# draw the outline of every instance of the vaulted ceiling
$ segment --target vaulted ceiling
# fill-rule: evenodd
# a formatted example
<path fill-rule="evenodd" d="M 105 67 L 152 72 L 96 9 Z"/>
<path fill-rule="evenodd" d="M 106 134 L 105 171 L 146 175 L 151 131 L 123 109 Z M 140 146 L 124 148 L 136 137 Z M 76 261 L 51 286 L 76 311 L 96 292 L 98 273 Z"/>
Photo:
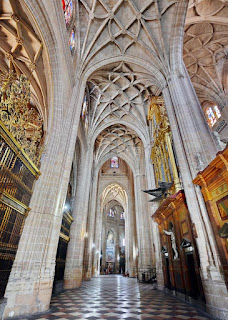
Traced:
<path fill-rule="evenodd" d="M 131 67 L 127 64 L 122 62 L 109 65 L 108 67 L 97 70 L 90 78 L 88 83 L 89 87 L 91 105 L 90 106 L 90 127 L 93 133 L 99 130 L 108 123 L 125 121 L 142 131 L 145 136 L 147 134 L 146 130 L 147 124 L 146 118 L 148 109 L 149 97 L 152 94 L 156 95 L 160 93 L 160 89 L 155 85 L 151 85 L 151 77 L 149 73 L 146 69 L 137 67 L 136 65 L 131 65 Z"/>
<path fill-rule="evenodd" d="M 134 131 L 123 125 L 116 125 L 111 126 L 101 132 L 97 138 L 95 144 L 95 160 L 97 163 L 101 163 L 103 159 L 107 160 L 107 158 L 113 155 L 116 155 L 123 158 L 128 160 L 128 164 L 133 168 L 137 166 L 137 148 L 141 147 L 142 144 L 136 133 Z"/>
<path fill-rule="evenodd" d="M 174 26 L 175 17 L 179 1 L 157 1 L 151 0 L 145 1 L 135 0 L 123 1 L 101 0 L 97 1 L 87 0 L 80 0 L 80 13 L 83 17 L 83 26 L 80 31 L 81 47 L 81 55 L 83 68 L 88 68 L 96 63 L 107 64 L 102 67 L 97 68 L 89 79 L 89 86 L 91 101 L 91 125 L 93 134 L 98 135 L 96 142 L 96 160 L 108 154 L 119 154 L 124 151 L 131 161 L 135 151 L 130 150 L 129 144 L 134 145 L 133 141 L 140 131 L 147 141 L 151 141 L 149 129 L 147 122 L 148 96 L 161 94 L 162 80 L 170 71 L 170 62 L 172 58 L 172 39 L 176 31 L 169 26 Z M 183 59 L 202 105 L 206 101 L 216 101 L 220 106 L 227 102 L 228 70 L 228 19 L 228 8 L 225 0 L 190 0 L 186 19 L 183 46 Z M 130 126 L 132 130 L 132 123 L 135 129 L 134 135 L 126 135 Z M 119 62 L 109 63 L 112 56 Z M 178 56 L 179 45 L 177 41 L 175 51 Z M 152 65 L 152 70 L 147 65 L 147 61 Z M 122 127 L 118 124 L 122 122 Z"/>
<path fill-rule="evenodd" d="M 90 96 L 90 126 L 91 134 L 97 137 L 95 146 L 96 158 L 97 163 L 102 159 L 115 154 L 124 157 L 134 167 L 136 163 L 137 145 L 142 138 L 147 144 L 150 140 L 147 119 L 149 96 L 154 95 L 159 95 L 164 81 L 164 74 L 169 73 L 168 62 L 171 44 L 171 30 L 164 25 L 174 24 L 175 18 L 174 11 L 179 7 L 179 1 L 164 2 L 133 0 L 125 1 L 101 0 L 97 1 L 87 0 L 81 0 L 79 4 L 80 14 L 80 56 L 81 70 L 88 70 L 98 64 L 96 68 L 88 80 L 88 85 Z"/>
<path fill-rule="evenodd" d="M 175 26 L 177 16 L 175 12 L 179 11 L 178 20 L 184 19 L 181 14 L 185 5 L 178 0 L 166 1 L 146 0 L 79 0 L 80 22 L 80 56 L 81 70 L 87 70 L 92 67 L 97 63 L 105 64 L 109 64 L 109 59 L 118 61 L 125 60 L 132 60 L 136 59 L 137 63 L 144 66 L 148 63 L 155 74 L 154 79 L 158 78 L 162 81 L 162 75 L 170 73 L 169 64 L 170 55 L 174 54 L 172 44 L 176 35 L 170 26 Z M 175 52 L 175 56 L 182 53 L 177 45 Z"/>
<path fill-rule="evenodd" d="M 5 74 L 8 73 L 9 69 L 17 73 L 18 76 L 23 73 L 31 82 L 31 102 L 39 111 L 43 119 L 47 121 L 47 87 L 46 78 L 44 64 L 43 60 L 44 56 L 44 49 L 42 41 L 40 37 L 33 27 L 28 17 L 27 13 L 21 5 L 19 1 L 9 0 L 2 0 L 0 3 L 0 77 Z"/>
<path fill-rule="evenodd" d="M 111 183 L 103 190 L 101 198 L 101 206 L 102 208 L 108 203 L 113 200 L 115 200 L 122 205 L 124 209 L 126 209 L 127 203 L 127 194 L 123 187 L 116 183 Z"/>
<path fill-rule="evenodd" d="M 78 15 L 78 50 L 77 73 L 88 73 L 88 88 L 90 95 L 90 135 L 96 137 L 96 159 L 102 159 L 109 154 L 126 152 L 134 164 L 134 146 L 136 138 L 148 143 L 151 139 L 147 119 L 148 104 L 150 95 L 160 95 L 165 82 L 165 78 L 173 71 L 170 66 L 172 61 L 183 53 L 184 61 L 201 103 L 208 101 L 216 101 L 221 107 L 227 103 L 228 70 L 228 11 L 227 0 L 190 0 L 185 24 L 184 45 L 181 32 L 176 32 L 175 24 L 184 22 L 185 1 L 177 0 L 78 0 L 76 7 Z M 4 73 L 10 68 L 14 70 L 19 74 L 23 73 L 31 80 L 32 98 L 31 102 L 40 110 L 43 117 L 48 114 L 47 85 L 45 62 L 47 58 L 44 45 L 37 29 L 28 17 L 26 8 L 21 6 L 20 1 L 8 0 L 1 0 L 0 5 L 0 74 Z M 119 140 L 115 138 L 118 132 Z"/>
<path fill-rule="evenodd" d="M 185 25 L 184 46 L 184 61 L 189 73 L 191 79 L 201 103 L 208 101 L 217 102 L 222 107 L 226 106 L 228 99 L 228 8 L 226 0 L 200 0 L 190 0 L 188 12 Z"/>

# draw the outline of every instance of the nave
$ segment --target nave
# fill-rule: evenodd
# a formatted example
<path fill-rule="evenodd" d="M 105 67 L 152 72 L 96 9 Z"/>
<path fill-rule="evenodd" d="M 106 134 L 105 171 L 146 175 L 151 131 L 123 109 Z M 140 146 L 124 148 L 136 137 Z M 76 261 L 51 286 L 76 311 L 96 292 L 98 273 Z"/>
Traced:
<path fill-rule="evenodd" d="M 85 281 L 79 289 L 68 290 L 52 298 L 50 312 L 40 315 L 34 316 L 27 318 L 23 318 L 23 320 L 34 319 L 44 320 L 47 319 L 73 319 L 95 319 L 106 319 L 111 320 L 124 319 L 128 320 L 143 319 L 161 319 L 179 320 L 183 319 L 190 320 L 200 320 L 213 319 L 205 313 L 195 308 L 191 305 L 172 296 L 165 294 L 164 292 L 152 289 L 154 285 L 138 283 L 135 278 L 122 277 L 121 275 L 104 275 L 92 279 L 91 281 Z"/>
<path fill-rule="evenodd" d="M 99 297 L 97 308 L 107 308 L 95 318 L 109 317 L 115 300 L 121 316 L 132 318 L 136 290 L 138 294 L 139 311 L 151 318 L 172 318 L 174 312 L 160 302 L 167 301 L 175 306 L 175 300 L 164 295 L 164 291 L 187 300 L 202 303 L 209 314 L 221 320 L 228 320 L 228 37 L 228 0 L 0 0 L 0 319 L 24 319 L 49 312 L 53 295 L 61 292 L 72 293 L 81 309 L 81 293 L 94 302 Z M 76 304 L 67 306 L 69 297 L 63 295 L 56 298 L 60 303 L 60 310 L 55 305 L 48 317 L 62 319 L 95 315 L 89 311 L 90 300 L 85 300 L 85 316 L 81 316 Z M 135 282 L 137 275 L 141 281 L 157 280 L 157 291 L 149 292 Z M 107 274 L 128 274 L 130 279 L 118 278 L 98 277 Z M 129 289 L 133 291 L 122 306 L 122 295 Z M 153 316 L 148 309 L 153 307 L 159 312 Z M 60 313 L 67 307 L 68 314 Z M 120 288 L 114 288 L 120 279 Z M 144 293 L 147 301 L 143 304 Z"/>

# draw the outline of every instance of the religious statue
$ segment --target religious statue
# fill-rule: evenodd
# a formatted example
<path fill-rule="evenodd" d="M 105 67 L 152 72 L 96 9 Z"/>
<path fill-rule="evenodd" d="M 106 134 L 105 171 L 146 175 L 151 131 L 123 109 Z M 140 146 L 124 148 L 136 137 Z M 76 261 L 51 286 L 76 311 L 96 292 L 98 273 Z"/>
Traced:
<path fill-rule="evenodd" d="M 223 140 L 222 141 L 219 134 L 216 130 L 215 132 L 214 130 L 213 135 L 215 139 L 216 144 L 220 150 L 224 150 L 227 144 L 227 141 Z"/>
<path fill-rule="evenodd" d="M 205 164 L 203 160 L 202 155 L 200 152 L 197 152 L 195 156 L 197 166 L 196 169 L 197 171 L 201 171 L 205 168 Z"/>
<path fill-rule="evenodd" d="M 174 259 L 178 259 L 178 253 L 177 249 L 175 236 L 173 228 L 170 228 L 170 230 L 163 230 L 163 232 L 167 235 L 171 237 L 171 242 L 172 248 L 174 252 Z"/>

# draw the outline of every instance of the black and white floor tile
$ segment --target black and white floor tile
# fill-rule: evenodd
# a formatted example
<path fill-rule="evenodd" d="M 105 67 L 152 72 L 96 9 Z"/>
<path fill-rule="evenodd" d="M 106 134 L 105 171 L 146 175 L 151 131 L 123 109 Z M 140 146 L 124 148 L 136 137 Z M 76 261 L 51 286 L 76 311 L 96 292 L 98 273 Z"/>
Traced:
<path fill-rule="evenodd" d="M 23 318 L 23 320 L 29 319 L 33 320 L 37 319 L 42 320 L 50 319 L 54 320 L 59 319 L 63 320 L 74 319 L 100 320 L 102 319 L 115 320 L 120 319 L 131 320 L 156 319 L 160 320 L 164 319 L 173 320 L 206 320 L 212 318 L 185 302 L 157 290 L 153 290 L 152 285 L 146 284 L 141 284 L 137 283 L 136 279 L 126 278 L 115 275 L 109 275 L 105 276 L 100 276 L 89 281 L 83 283 L 81 289 L 68 290 L 56 296 L 52 299 L 50 311 L 45 314 L 33 316 L 34 317 Z"/>

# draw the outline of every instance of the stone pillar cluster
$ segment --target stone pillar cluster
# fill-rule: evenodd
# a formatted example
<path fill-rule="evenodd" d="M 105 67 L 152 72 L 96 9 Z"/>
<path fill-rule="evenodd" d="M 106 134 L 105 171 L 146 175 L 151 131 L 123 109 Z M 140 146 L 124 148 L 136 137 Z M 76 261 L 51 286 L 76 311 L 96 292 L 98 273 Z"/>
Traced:
<path fill-rule="evenodd" d="M 177 178 L 180 173 L 191 221 L 195 228 L 200 264 L 200 272 L 208 312 L 223 320 L 228 319 L 228 293 L 221 266 L 221 261 L 214 233 L 200 188 L 191 182 L 215 157 L 218 150 L 205 119 L 202 109 L 188 73 L 183 63 L 183 42 L 184 26 L 189 0 L 174 1 L 164 0 L 151 1 L 139 0 L 118 1 L 116 5 L 100 16 L 98 1 L 78 1 L 75 7 L 71 26 L 78 26 L 76 46 L 73 51 L 68 47 L 70 27 L 66 26 L 61 5 L 41 0 L 20 0 L 26 9 L 22 13 L 33 26 L 37 39 L 41 39 L 48 52 L 46 62 L 49 67 L 45 74 L 47 82 L 39 92 L 41 99 L 47 100 L 48 109 L 42 110 L 45 126 L 45 147 L 41 162 L 41 176 L 35 185 L 30 205 L 31 210 L 26 220 L 5 294 L 6 301 L 4 319 L 47 311 L 50 305 L 55 269 L 55 262 L 63 211 L 72 164 L 75 160 L 74 170 L 77 170 L 73 199 L 72 215 L 74 220 L 71 226 L 64 278 L 64 289 L 80 288 L 83 280 L 89 280 L 104 270 L 106 259 L 105 243 L 108 229 L 104 221 L 105 208 L 114 200 L 123 207 L 125 216 L 125 269 L 132 278 L 141 270 L 156 267 L 157 288 L 163 290 L 164 284 L 160 236 L 157 224 L 150 216 L 158 209 L 159 203 L 148 203 L 149 197 L 142 191 L 155 188 L 155 177 L 151 157 L 151 151 L 153 136 L 146 117 L 149 95 L 163 97 L 172 133 L 179 172 L 173 172 L 177 190 L 181 187 Z M 117 36 L 111 27 L 116 14 L 120 22 Z M 114 156 L 120 160 L 119 165 L 111 169 L 110 159 Z M 221 116 L 227 120 L 227 104 L 224 98 Z M 137 24 L 137 30 L 134 35 L 127 21 Z M 116 242 L 116 271 L 118 266 L 119 242 Z M 191 1 L 200 11 L 202 1 Z M 76 141 L 81 141 L 80 153 Z M 34 61 L 34 68 L 39 68 L 38 62 Z M 9 63 L 13 65 L 14 52 Z M 102 251 L 102 266 L 99 265 Z M 34 60 L 41 54 L 39 50 Z M 131 4 L 131 9 L 124 10 Z M 43 91 L 48 94 L 43 98 Z M 128 45 L 123 47 L 126 39 Z M 38 81 L 42 84 L 42 76 Z"/>

